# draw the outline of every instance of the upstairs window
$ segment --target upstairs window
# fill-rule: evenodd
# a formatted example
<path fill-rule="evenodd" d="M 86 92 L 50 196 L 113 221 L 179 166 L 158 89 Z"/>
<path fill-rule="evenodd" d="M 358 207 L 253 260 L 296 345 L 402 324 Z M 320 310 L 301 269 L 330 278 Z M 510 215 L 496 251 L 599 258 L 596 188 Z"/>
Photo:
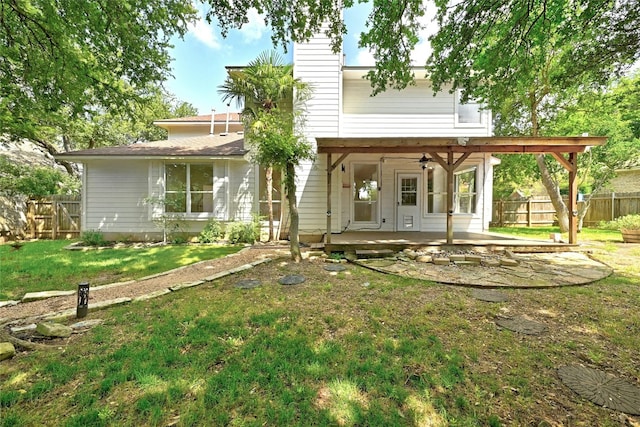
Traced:
<path fill-rule="evenodd" d="M 462 103 L 461 98 L 461 91 L 457 89 L 455 100 L 455 125 L 458 127 L 476 127 L 484 124 L 484 114 L 479 103 L 472 99 L 468 100 L 466 103 Z"/>

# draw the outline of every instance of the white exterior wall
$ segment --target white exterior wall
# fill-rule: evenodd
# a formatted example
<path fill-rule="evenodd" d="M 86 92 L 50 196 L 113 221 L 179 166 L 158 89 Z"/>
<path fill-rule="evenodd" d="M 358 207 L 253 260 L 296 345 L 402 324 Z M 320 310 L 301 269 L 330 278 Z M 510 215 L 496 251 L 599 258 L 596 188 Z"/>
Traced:
<path fill-rule="evenodd" d="M 341 137 L 352 137 L 435 136 L 491 136 L 491 113 L 484 110 L 481 124 L 473 125 L 468 124 L 460 125 L 455 124 L 455 109 L 456 97 L 445 88 L 434 96 L 430 84 L 425 80 L 417 80 L 415 85 L 400 91 L 389 90 L 372 97 L 369 81 L 361 79 L 346 79 L 344 83 L 344 93 Z"/>
<path fill-rule="evenodd" d="M 210 134 L 210 124 L 200 123 L 188 125 L 175 125 L 168 128 L 168 138 L 169 140 L 173 139 L 186 138 L 198 136 L 205 136 Z M 214 130 L 216 136 L 224 132 L 226 128 L 225 124 L 216 122 Z M 228 128 L 230 133 L 235 133 L 243 130 L 243 126 L 239 124 L 230 124 Z"/>
<path fill-rule="evenodd" d="M 144 200 L 149 196 L 149 162 L 144 160 L 115 161 L 109 160 L 97 160 L 84 163 L 84 194 L 83 231 L 94 230 L 103 232 L 120 234 L 123 239 L 129 235 L 154 233 L 158 231 L 155 225 L 149 218 L 149 209 Z"/>
<path fill-rule="evenodd" d="M 158 238 L 162 231 L 152 219 L 164 213 L 161 205 L 147 202 L 152 199 L 159 200 L 164 196 L 165 187 L 164 162 L 159 160 L 121 160 L 117 162 L 110 160 L 97 160 L 84 163 L 83 230 L 95 230 L 103 232 L 107 238 L 115 239 L 126 238 L 149 240 Z M 220 220 L 250 221 L 256 208 L 255 199 L 255 168 L 249 162 L 234 160 L 214 160 L 214 187 L 217 192 L 214 206 L 220 207 L 214 216 Z M 185 220 L 185 231 L 198 234 L 212 215 L 197 214 Z M 211 162 L 211 160 L 201 160 L 196 163 Z M 218 192 L 224 200 L 217 200 Z"/>
<path fill-rule="evenodd" d="M 308 43 L 293 45 L 294 77 L 310 84 L 313 91 L 312 98 L 306 103 L 305 130 L 310 142 L 315 146 L 315 137 L 339 136 L 342 90 L 342 54 L 334 54 L 331 50 L 328 38 L 322 34 L 314 36 Z M 327 204 L 326 199 L 327 190 L 326 185 L 326 155 L 320 155 L 315 162 L 302 163 L 297 171 L 297 194 L 300 217 L 299 234 L 322 234 L 326 229 Z M 339 187 L 337 171 L 333 173 L 333 193 L 338 195 Z M 335 214 L 340 211 L 339 198 L 334 196 L 332 210 Z M 332 214 L 332 222 L 334 229 L 339 226 L 339 215 Z"/>

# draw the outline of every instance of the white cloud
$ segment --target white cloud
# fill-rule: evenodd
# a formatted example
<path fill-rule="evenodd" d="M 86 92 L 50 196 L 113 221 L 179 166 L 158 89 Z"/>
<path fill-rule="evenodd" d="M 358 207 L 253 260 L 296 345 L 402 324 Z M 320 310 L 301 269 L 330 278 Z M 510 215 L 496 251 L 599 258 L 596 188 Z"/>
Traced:
<path fill-rule="evenodd" d="M 245 43 L 249 43 L 260 40 L 264 34 L 266 30 L 266 25 L 264 21 L 264 16 L 258 13 L 258 11 L 254 8 L 248 10 L 247 15 L 249 22 L 243 26 L 240 30 L 240 34 L 241 34 Z"/>
<path fill-rule="evenodd" d="M 217 36 L 214 30 L 215 27 L 207 22 L 202 11 L 200 11 L 198 19 L 195 23 L 190 23 L 188 29 L 189 27 L 189 33 L 191 34 L 198 40 L 207 46 L 213 49 L 220 49 L 221 45 Z"/>
<path fill-rule="evenodd" d="M 355 60 L 355 65 L 360 66 L 374 66 L 375 64 L 375 60 L 373 54 L 370 50 L 366 50 L 360 49 L 357 53 Z"/>

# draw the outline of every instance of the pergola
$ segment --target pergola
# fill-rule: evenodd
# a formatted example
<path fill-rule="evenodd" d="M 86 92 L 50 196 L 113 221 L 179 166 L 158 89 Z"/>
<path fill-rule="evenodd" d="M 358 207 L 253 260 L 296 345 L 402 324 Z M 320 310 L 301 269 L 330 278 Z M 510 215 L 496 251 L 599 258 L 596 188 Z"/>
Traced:
<path fill-rule="evenodd" d="M 591 146 L 605 145 L 606 137 L 374 137 L 370 138 L 360 137 L 320 137 L 316 139 L 318 146 L 318 154 L 327 154 L 327 204 L 326 243 L 331 244 L 332 172 L 349 154 L 366 153 L 427 153 L 447 172 L 447 223 L 446 238 L 447 244 L 453 244 L 454 178 L 454 171 L 473 153 L 550 154 L 569 172 L 569 244 L 577 244 L 577 155 Z M 333 154 L 340 156 L 333 162 Z"/>

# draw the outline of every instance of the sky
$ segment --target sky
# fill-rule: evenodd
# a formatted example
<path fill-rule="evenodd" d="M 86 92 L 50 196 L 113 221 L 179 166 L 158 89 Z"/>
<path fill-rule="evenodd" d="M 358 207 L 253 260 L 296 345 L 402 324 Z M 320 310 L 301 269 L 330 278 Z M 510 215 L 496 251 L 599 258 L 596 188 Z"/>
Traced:
<path fill-rule="evenodd" d="M 182 40 L 176 36 L 172 41 L 175 47 L 171 50 L 172 62 L 172 73 L 174 77 L 165 83 L 165 87 L 181 101 L 189 102 L 197 108 L 200 114 L 210 114 L 212 107 L 219 113 L 227 112 L 227 106 L 222 101 L 217 89 L 226 79 L 226 66 L 236 66 L 245 65 L 264 51 L 273 49 L 270 30 L 265 26 L 263 18 L 253 9 L 248 12 L 249 22 L 240 30 L 231 30 L 226 38 L 222 37 L 216 23 L 208 24 L 204 18 L 205 9 L 200 9 L 200 18 L 195 24 L 190 26 L 189 31 Z M 357 48 L 359 33 L 364 30 L 366 21 L 370 8 L 370 4 L 357 4 L 352 8 L 345 11 L 345 21 L 347 25 L 348 33 L 345 37 L 343 45 L 347 65 L 373 65 L 374 61 L 370 52 Z M 433 25 L 425 25 L 425 29 L 421 35 L 421 41 L 414 51 L 413 59 L 416 64 L 424 64 L 430 51 L 426 39 L 433 30 Z M 279 47 L 278 50 L 288 62 L 292 61 L 291 48 L 285 55 Z M 239 107 L 233 101 L 229 111 L 238 111 Z"/>

